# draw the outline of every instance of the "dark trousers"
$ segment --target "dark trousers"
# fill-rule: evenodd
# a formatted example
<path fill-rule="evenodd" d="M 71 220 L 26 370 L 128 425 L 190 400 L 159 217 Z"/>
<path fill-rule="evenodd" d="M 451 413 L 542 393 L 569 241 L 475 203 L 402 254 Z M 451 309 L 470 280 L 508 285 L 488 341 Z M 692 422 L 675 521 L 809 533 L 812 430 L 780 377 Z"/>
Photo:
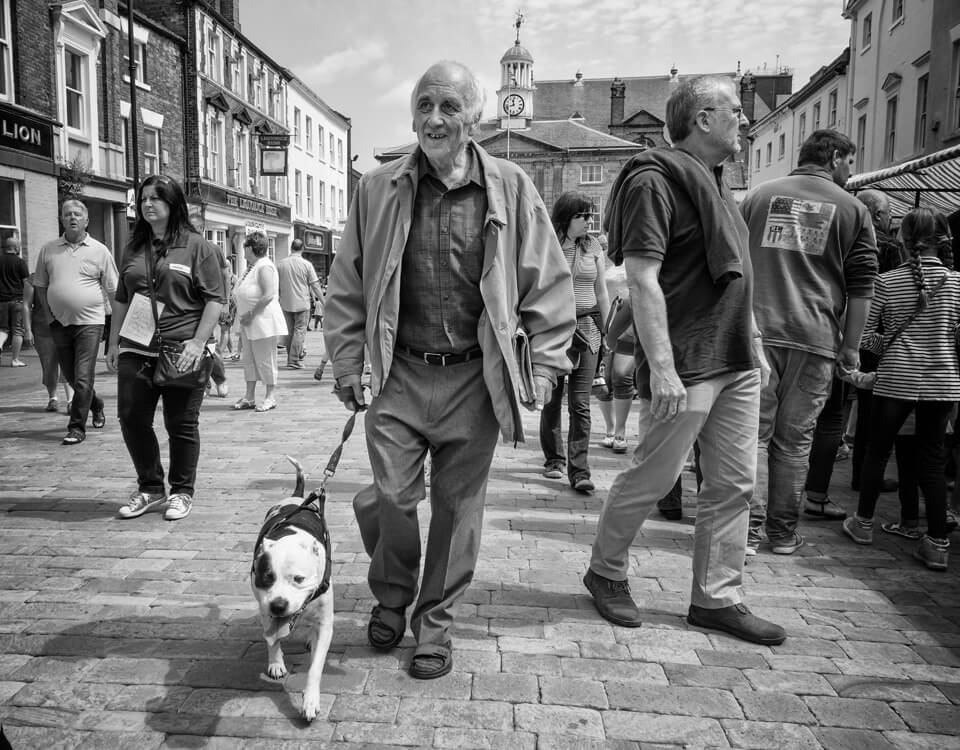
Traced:
<path fill-rule="evenodd" d="M 919 517 L 919 499 L 917 466 L 919 458 L 916 435 L 898 434 L 895 439 L 895 452 L 897 471 L 899 483 L 898 491 L 901 510 L 900 509 L 900 520 L 917 525 Z"/>
<path fill-rule="evenodd" d="M 940 539 L 947 537 L 946 516 L 946 485 L 944 475 L 945 454 L 944 445 L 946 425 L 954 404 L 946 401 L 908 401 L 874 395 L 872 401 L 872 427 L 861 472 L 858 515 L 864 518 L 872 518 L 882 485 L 884 467 L 899 430 L 910 413 L 915 410 L 916 421 L 917 481 L 926 501 L 928 532 L 930 536 Z"/>
<path fill-rule="evenodd" d="M 182 493 L 193 496 L 200 449 L 199 428 L 199 414 L 204 394 L 204 385 L 192 389 L 180 388 L 159 388 L 153 385 L 152 379 L 156 364 L 156 359 L 131 353 L 124 353 L 119 356 L 118 381 L 118 413 L 124 440 L 137 473 L 139 492 L 161 493 L 165 492 L 164 473 L 157 437 L 153 427 L 157 404 L 162 396 L 164 424 L 169 438 L 169 486 L 171 494 Z"/>
<path fill-rule="evenodd" d="M 588 453 L 591 426 L 590 401 L 592 382 L 596 372 L 599 353 L 587 351 L 580 352 L 578 366 L 567 376 L 559 376 L 551 397 L 541 413 L 539 432 L 541 446 L 545 459 L 544 465 L 564 463 L 561 415 L 564 390 L 566 383 L 569 420 L 567 444 L 567 472 L 571 484 L 582 478 L 589 478 Z"/>
<path fill-rule="evenodd" d="M 817 420 L 810 452 L 808 473 L 805 487 L 807 491 L 825 495 L 828 492 L 838 449 L 842 440 L 845 413 L 846 389 L 843 381 L 833 378 L 832 390 Z"/>
<path fill-rule="evenodd" d="M 70 325 L 64 326 L 54 320 L 50 325 L 50 332 L 55 344 L 60 367 L 64 377 L 74 390 L 68 426 L 68 430 L 85 431 L 88 415 L 91 408 L 95 411 L 102 411 L 104 407 L 102 399 L 97 396 L 94 387 L 96 362 L 103 331 L 103 325 Z"/>
<path fill-rule="evenodd" d="M 211 374 L 212 380 L 218 385 L 222 384 L 227 380 L 226 376 L 224 362 L 222 356 L 217 350 L 212 353 L 213 367 Z"/>

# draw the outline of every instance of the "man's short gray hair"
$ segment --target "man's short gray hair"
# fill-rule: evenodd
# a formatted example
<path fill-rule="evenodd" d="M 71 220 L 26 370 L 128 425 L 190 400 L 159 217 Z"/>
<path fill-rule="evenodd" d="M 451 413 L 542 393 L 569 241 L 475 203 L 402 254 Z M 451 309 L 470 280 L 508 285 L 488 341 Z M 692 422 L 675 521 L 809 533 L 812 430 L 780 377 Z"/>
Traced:
<path fill-rule="evenodd" d="M 692 133 L 694 122 L 697 112 L 712 105 L 716 102 L 721 87 L 726 86 L 734 88 L 734 80 L 727 76 L 704 75 L 682 81 L 668 99 L 666 107 L 666 125 L 672 142 L 676 143 L 685 139 Z"/>
<path fill-rule="evenodd" d="M 415 114 L 417 98 L 424 80 L 437 68 L 444 68 L 451 71 L 458 71 L 461 75 L 460 87 L 463 94 L 470 117 L 468 121 L 472 124 L 479 122 L 485 103 L 486 96 L 479 80 L 471 70 L 463 64 L 453 60 L 442 60 L 431 65 L 418 79 L 411 94 L 410 104 L 411 114 Z"/>
<path fill-rule="evenodd" d="M 84 215 L 87 216 L 88 214 L 88 208 L 84 202 L 76 198 L 69 198 L 64 200 L 61 206 L 61 215 L 68 205 L 73 204 L 79 206 L 82 210 Z"/>

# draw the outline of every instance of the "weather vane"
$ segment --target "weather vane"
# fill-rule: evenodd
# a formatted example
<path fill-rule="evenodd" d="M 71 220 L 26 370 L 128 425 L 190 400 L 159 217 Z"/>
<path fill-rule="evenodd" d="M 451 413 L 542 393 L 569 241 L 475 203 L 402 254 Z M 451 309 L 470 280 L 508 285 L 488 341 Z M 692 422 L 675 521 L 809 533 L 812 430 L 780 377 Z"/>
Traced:
<path fill-rule="evenodd" d="M 519 35 L 521 26 L 525 18 L 524 14 L 519 10 L 515 12 L 515 21 L 514 25 L 516 29 L 516 37 L 515 44 L 518 45 L 520 44 Z"/>

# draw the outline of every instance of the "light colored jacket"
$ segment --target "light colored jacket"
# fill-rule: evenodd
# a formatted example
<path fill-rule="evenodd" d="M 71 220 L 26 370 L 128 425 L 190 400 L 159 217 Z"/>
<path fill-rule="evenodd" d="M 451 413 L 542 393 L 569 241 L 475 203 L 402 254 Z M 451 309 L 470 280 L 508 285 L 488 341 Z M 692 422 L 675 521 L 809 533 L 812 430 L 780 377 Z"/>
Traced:
<path fill-rule="evenodd" d="M 483 226 L 484 252 L 480 289 L 485 308 L 478 321 L 478 341 L 483 353 L 483 375 L 505 440 L 523 442 L 518 385 L 520 376 L 514 352 L 515 333 L 521 326 L 529 335 L 534 373 L 553 380 L 571 370 L 566 353 L 575 325 L 571 275 L 545 207 L 531 180 L 513 163 L 492 157 L 472 141 L 470 145 L 482 166 L 489 208 Z M 390 371 L 394 353 L 399 311 L 401 262 L 411 227 L 420 154 L 419 147 L 406 159 L 377 167 L 361 178 L 330 273 L 324 315 L 324 337 L 335 378 L 362 373 L 366 345 L 371 367 L 371 397 L 378 397 Z"/>

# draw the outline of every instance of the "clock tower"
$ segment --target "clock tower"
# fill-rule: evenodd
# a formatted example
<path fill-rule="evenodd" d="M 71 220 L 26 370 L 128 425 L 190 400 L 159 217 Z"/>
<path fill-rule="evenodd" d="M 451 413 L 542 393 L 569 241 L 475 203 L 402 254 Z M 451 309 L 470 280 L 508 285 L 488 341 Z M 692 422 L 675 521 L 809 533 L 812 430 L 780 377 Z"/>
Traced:
<path fill-rule="evenodd" d="M 517 34 L 514 45 L 501 57 L 501 86 L 497 93 L 498 102 L 497 113 L 500 128 L 515 130 L 528 128 L 534 114 L 534 100 L 533 59 L 529 51 L 520 44 L 519 31 L 524 17 L 518 14 L 515 24 Z"/>

